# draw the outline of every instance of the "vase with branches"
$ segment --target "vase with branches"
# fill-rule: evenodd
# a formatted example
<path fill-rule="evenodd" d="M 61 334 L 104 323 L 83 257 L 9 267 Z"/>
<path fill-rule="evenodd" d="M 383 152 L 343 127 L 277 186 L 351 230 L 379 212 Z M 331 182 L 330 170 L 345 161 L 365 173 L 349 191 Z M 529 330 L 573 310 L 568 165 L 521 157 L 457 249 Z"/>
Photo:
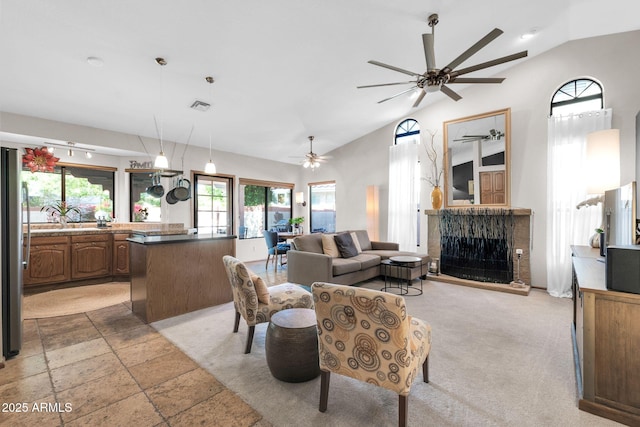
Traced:
<path fill-rule="evenodd" d="M 427 130 L 430 136 L 430 143 L 423 142 L 423 143 L 429 163 L 431 175 L 421 179 L 430 183 L 433 188 L 431 195 L 432 205 L 433 209 L 439 209 L 442 205 L 442 192 L 440 187 L 443 171 L 438 154 L 435 148 L 435 137 L 437 133 L 437 130 L 433 131 Z"/>

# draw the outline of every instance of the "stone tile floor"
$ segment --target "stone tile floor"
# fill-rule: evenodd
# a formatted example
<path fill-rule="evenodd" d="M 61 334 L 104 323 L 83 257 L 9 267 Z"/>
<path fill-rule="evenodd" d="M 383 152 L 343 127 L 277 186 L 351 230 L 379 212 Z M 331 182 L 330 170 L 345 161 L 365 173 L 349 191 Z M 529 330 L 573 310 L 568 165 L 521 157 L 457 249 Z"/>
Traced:
<path fill-rule="evenodd" d="M 96 311 L 52 318 L 24 320 L 23 347 L 19 355 L 5 362 L 5 368 L 0 370 L 0 426 L 173 426 L 271 426 L 266 420 L 233 392 L 225 387 L 151 327 L 132 314 L 129 304 L 120 304 Z M 283 281 L 282 274 L 286 279 L 286 271 L 279 267 L 277 272 L 265 270 L 263 261 L 249 264 L 268 281 Z"/>

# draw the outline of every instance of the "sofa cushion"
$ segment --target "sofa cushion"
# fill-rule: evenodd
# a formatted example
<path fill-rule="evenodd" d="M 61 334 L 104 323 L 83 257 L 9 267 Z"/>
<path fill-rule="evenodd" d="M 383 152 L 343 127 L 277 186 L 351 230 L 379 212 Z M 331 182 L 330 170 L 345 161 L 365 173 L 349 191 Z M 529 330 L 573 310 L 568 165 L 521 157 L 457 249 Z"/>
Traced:
<path fill-rule="evenodd" d="M 321 254 L 323 254 L 322 238 L 322 234 L 308 234 L 310 235 L 298 236 L 293 239 L 293 243 L 296 249 L 296 250 Z"/>
<path fill-rule="evenodd" d="M 340 257 L 340 252 L 336 243 L 334 239 L 335 234 L 322 234 L 321 240 L 322 240 L 323 253 L 326 255 L 333 257 L 331 258 L 336 258 Z"/>
<path fill-rule="evenodd" d="M 337 276 L 361 270 L 361 263 L 353 257 L 354 258 L 334 258 L 332 261 L 332 268 L 333 276 Z"/>
<path fill-rule="evenodd" d="M 356 235 L 358 239 L 360 247 L 362 251 L 370 250 L 372 248 L 370 240 L 368 234 L 366 230 L 355 230 L 354 232 Z"/>
<path fill-rule="evenodd" d="M 358 255 L 358 252 L 355 245 L 350 233 L 344 232 L 346 233 L 340 233 L 335 235 L 334 239 L 339 251 L 341 256 L 345 258 L 349 258 Z"/>
<path fill-rule="evenodd" d="M 377 255 L 361 253 L 349 259 L 360 261 L 361 265 L 361 271 L 369 268 L 374 267 L 379 265 L 381 261 L 381 257 Z"/>
<path fill-rule="evenodd" d="M 362 251 L 357 235 L 355 232 L 350 232 L 350 234 L 354 243 L 354 245 L 357 251 L 357 253 L 361 253 Z"/>

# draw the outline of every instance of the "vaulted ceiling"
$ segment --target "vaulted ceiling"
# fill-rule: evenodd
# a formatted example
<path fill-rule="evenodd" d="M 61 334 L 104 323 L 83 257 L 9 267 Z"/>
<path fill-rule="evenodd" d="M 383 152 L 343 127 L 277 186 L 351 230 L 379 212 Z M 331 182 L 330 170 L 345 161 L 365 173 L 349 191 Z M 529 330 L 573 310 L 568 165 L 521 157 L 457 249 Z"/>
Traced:
<path fill-rule="evenodd" d="M 315 135 L 314 151 L 323 154 L 411 113 L 413 101 L 407 94 L 381 104 L 377 102 L 405 89 L 404 85 L 357 90 L 355 86 L 408 80 L 405 75 L 366 63 L 375 60 L 422 73 L 426 70 L 421 35 L 430 32 L 426 17 L 435 12 L 441 17 L 435 33 L 435 54 L 440 66 L 449 62 L 497 26 L 505 33 L 463 64 L 469 66 L 523 50 L 534 56 L 569 40 L 640 28 L 638 0 L 611 0 L 605 3 L 588 0 L 487 1 L 465 0 L 353 0 L 345 1 L 241 0 L 237 1 L 207 0 L 91 0 L 0 0 L 0 111 L 157 138 L 160 127 L 164 139 L 185 143 L 193 129 L 190 144 L 208 147 L 210 134 L 214 149 L 285 161 L 308 151 L 307 135 Z M 528 59 L 524 59 L 468 75 L 480 77 L 499 75 L 504 68 Z M 206 113 L 189 108 L 196 99 L 212 104 Z M 419 108 L 447 97 L 441 93 L 428 94 Z M 89 57 L 101 58 L 102 66 L 96 67 L 86 62 Z M 161 68 L 154 60 L 157 56 L 165 58 L 168 64 Z M 536 36 L 525 41 L 520 35 L 533 30 Z M 465 84 L 454 86 L 464 99 Z M 204 77 L 213 76 L 216 81 L 209 86 Z"/>

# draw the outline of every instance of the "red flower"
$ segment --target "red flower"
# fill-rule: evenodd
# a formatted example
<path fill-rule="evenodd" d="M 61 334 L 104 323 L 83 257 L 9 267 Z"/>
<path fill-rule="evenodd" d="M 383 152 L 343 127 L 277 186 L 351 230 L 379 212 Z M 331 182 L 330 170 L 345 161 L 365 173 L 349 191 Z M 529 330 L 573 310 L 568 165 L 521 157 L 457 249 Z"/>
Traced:
<path fill-rule="evenodd" d="M 41 171 L 42 172 L 53 172 L 56 164 L 60 159 L 54 156 L 49 151 L 47 147 L 43 146 L 44 147 L 31 149 L 32 148 L 25 148 L 25 153 L 23 156 L 23 164 L 33 172 Z"/>

